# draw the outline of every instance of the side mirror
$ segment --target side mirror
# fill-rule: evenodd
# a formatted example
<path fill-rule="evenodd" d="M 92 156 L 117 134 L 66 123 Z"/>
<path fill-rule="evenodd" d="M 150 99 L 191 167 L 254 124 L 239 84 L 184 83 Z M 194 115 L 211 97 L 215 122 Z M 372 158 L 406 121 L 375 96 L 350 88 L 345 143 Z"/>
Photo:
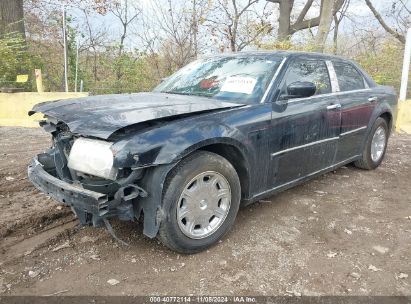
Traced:
<path fill-rule="evenodd" d="M 313 95 L 317 92 L 317 88 L 315 84 L 311 82 L 307 82 L 303 81 L 305 82 L 295 82 L 290 84 L 287 88 L 287 93 L 288 95 L 282 97 L 281 99 L 303 98 L 314 96 Z"/>

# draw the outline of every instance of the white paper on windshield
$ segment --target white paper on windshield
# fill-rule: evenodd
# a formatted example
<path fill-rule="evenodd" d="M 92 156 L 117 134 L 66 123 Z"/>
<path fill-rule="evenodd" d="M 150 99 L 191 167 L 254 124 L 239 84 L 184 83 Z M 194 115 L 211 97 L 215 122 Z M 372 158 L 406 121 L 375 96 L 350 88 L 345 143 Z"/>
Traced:
<path fill-rule="evenodd" d="M 238 93 L 251 94 L 253 91 L 257 81 L 254 78 L 250 77 L 245 77 L 234 76 L 230 77 L 227 77 L 220 91 Z"/>

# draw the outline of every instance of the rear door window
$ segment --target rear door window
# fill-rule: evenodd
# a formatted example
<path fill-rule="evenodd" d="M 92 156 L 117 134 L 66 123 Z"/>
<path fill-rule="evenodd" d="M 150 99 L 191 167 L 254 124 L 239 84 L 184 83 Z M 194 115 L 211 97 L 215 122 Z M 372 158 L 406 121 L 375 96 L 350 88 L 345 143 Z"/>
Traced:
<path fill-rule="evenodd" d="M 333 62 L 334 69 L 336 73 L 338 80 L 340 91 L 344 92 L 349 91 L 365 89 L 365 84 L 363 76 L 360 74 L 354 66 L 348 63 L 340 62 Z"/>

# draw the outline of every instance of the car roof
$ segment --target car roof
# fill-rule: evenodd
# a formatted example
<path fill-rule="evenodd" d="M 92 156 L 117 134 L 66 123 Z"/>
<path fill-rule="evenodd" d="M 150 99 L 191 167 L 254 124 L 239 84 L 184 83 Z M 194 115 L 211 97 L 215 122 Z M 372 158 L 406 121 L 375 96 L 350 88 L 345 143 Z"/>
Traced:
<path fill-rule="evenodd" d="M 340 56 L 330 54 L 314 52 L 299 51 L 279 50 L 270 50 L 266 51 L 246 51 L 226 53 L 216 54 L 208 57 L 227 57 L 248 56 L 246 55 L 255 56 L 261 56 L 265 55 L 270 56 L 287 58 L 298 57 L 302 57 L 307 56 L 305 57 L 324 59 L 337 60 L 352 61 L 348 59 Z"/>

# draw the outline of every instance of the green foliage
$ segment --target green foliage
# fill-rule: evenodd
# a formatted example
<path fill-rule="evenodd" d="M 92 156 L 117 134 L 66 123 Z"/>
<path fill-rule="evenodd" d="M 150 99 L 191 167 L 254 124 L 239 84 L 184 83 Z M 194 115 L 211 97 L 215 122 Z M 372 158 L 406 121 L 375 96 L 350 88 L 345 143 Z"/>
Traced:
<path fill-rule="evenodd" d="M 159 72 L 158 68 L 162 69 L 165 63 L 159 62 L 160 58 L 151 56 L 138 52 L 123 52 L 119 57 L 117 47 L 108 47 L 104 53 L 99 55 L 99 77 L 95 82 L 91 73 L 84 73 L 85 90 L 88 90 L 92 94 L 131 93 L 145 91 L 149 91 L 159 83 L 160 79 L 166 76 L 163 72 Z"/>
<path fill-rule="evenodd" d="M 37 59 L 36 57 L 30 55 L 27 49 L 25 41 L 19 33 L 10 33 L 5 35 L 0 40 L 0 86 L 9 87 L 22 87 L 27 90 L 31 90 L 32 86 L 32 82 L 34 71 L 33 67 Z M 17 74 L 29 74 L 29 81 L 26 83 L 15 83 Z"/>
<path fill-rule="evenodd" d="M 308 40 L 303 44 L 297 44 L 293 43 L 289 40 L 284 40 L 280 41 L 276 41 L 268 43 L 261 44 L 261 48 L 265 50 L 270 50 L 297 51 L 314 52 L 317 48 L 317 47 L 312 40 Z"/>
<path fill-rule="evenodd" d="M 377 49 L 371 49 L 356 56 L 353 59 L 359 63 L 373 78 L 378 84 L 391 86 L 395 87 L 398 92 L 400 87 L 404 50 L 404 46 L 390 39 L 386 41 Z"/>

